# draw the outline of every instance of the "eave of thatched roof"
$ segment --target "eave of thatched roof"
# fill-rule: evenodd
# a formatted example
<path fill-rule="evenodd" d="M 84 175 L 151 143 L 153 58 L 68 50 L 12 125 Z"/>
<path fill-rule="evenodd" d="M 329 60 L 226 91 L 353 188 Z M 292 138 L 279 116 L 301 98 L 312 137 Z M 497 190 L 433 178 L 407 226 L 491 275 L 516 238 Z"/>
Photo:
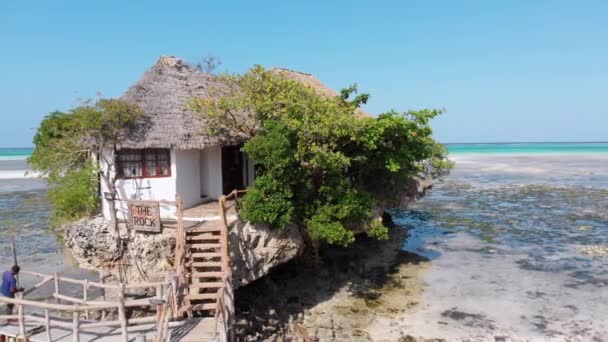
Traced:
<path fill-rule="evenodd" d="M 139 106 L 144 112 L 143 117 L 137 122 L 124 140 L 119 144 L 118 148 L 164 148 L 187 149 L 201 149 L 207 146 L 220 145 L 233 145 L 244 141 L 247 138 L 230 132 L 223 132 L 219 134 L 210 134 L 201 115 L 192 111 L 189 106 L 189 100 L 195 98 L 204 98 L 210 96 L 210 90 L 222 86 L 216 77 L 201 72 L 181 59 L 167 56 L 162 56 L 144 75 L 121 96 L 122 100 Z M 307 85 L 318 91 L 322 96 L 338 96 L 336 92 L 322 83 L 312 75 L 282 68 L 275 68 L 271 71 Z M 358 109 L 357 116 L 368 116 L 370 115 Z"/>

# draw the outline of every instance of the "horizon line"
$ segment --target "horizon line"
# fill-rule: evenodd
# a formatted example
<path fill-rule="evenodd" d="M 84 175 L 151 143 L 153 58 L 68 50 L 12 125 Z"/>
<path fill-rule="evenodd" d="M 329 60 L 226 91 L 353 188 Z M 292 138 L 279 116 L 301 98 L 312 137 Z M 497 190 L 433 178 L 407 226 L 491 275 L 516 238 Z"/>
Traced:
<path fill-rule="evenodd" d="M 462 145 L 471 144 L 541 144 L 562 143 L 582 144 L 599 143 L 608 143 L 608 141 L 502 141 L 498 142 L 494 141 L 495 142 L 482 141 L 484 142 L 440 142 L 441 144 L 448 145 L 454 145 L 458 144 Z M 32 149 L 36 146 L 20 147 L 6 147 L 2 146 L 0 149 Z"/>

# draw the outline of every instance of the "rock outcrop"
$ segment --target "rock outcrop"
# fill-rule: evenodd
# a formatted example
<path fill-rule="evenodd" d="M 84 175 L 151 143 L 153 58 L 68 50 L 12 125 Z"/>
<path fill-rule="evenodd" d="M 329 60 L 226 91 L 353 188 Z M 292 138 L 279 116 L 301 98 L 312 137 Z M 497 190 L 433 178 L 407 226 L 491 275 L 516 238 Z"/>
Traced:
<path fill-rule="evenodd" d="M 120 233 L 115 232 L 112 226 L 101 215 L 92 218 L 84 219 L 63 226 L 62 228 L 65 244 L 80 267 L 96 271 L 106 277 L 106 281 L 117 281 L 134 282 L 164 280 L 167 271 L 173 268 L 175 243 L 174 229 L 165 229 L 160 233 L 129 233 L 124 225 L 119 227 Z"/>
<path fill-rule="evenodd" d="M 128 232 L 124 226 L 120 226 L 120 234 L 114 232 L 110 224 L 99 216 L 89 219 L 85 219 L 66 225 L 62 229 L 66 244 L 81 268 L 94 270 L 105 276 L 107 281 L 122 281 L 133 282 L 162 280 L 173 267 L 175 256 L 175 238 L 173 229 L 163 229 L 162 233 Z M 292 259 L 302 252 L 304 243 L 296 225 L 291 225 L 283 230 L 272 229 L 266 225 L 246 223 L 237 219 L 231 226 L 229 237 L 234 284 L 235 287 L 245 285 L 265 275 L 274 267 Z"/>
<path fill-rule="evenodd" d="M 237 287 L 245 285 L 265 275 L 273 268 L 294 258 L 303 251 L 304 247 L 303 238 L 295 224 L 290 225 L 282 230 L 273 229 L 266 225 L 248 223 L 241 220 L 238 220 L 233 223 L 229 234 L 230 250 L 233 272 L 234 286 Z"/>

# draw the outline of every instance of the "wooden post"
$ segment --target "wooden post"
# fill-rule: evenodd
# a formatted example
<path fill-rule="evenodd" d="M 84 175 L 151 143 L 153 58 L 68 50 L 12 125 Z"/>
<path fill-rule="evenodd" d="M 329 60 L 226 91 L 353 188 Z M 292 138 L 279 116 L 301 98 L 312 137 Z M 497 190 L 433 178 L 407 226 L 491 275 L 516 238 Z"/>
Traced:
<path fill-rule="evenodd" d="M 48 342 L 52 342 L 51 328 L 50 324 L 50 320 L 49 309 L 47 308 L 45 308 L 45 325 Z"/>
<path fill-rule="evenodd" d="M 119 308 L 119 318 L 121 326 L 122 336 L 122 338 L 123 342 L 127 342 L 129 341 L 127 328 L 128 324 L 126 316 L 125 300 L 124 296 L 125 296 L 124 290 L 125 292 L 125 287 L 124 283 L 120 283 Z"/>
<path fill-rule="evenodd" d="M 101 289 L 102 299 L 102 301 L 105 302 L 106 300 L 106 290 L 103 286 Z M 103 284 L 104 284 L 105 279 L 104 275 L 104 271 L 103 270 L 100 274 L 100 278 L 99 282 Z M 107 310 L 105 309 L 101 311 L 101 314 L 102 320 L 105 320 Z"/>
<path fill-rule="evenodd" d="M 160 300 L 164 299 L 163 298 L 162 293 L 162 285 L 157 285 L 156 288 L 155 293 L 155 297 Z M 157 305 L 157 311 L 156 309 L 157 321 L 159 320 L 160 314 L 159 308 L 161 308 L 161 306 Z"/>
<path fill-rule="evenodd" d="M 85 279 L 83 285 L 83 303 L 86 307 L 87 304 L 88 296 L 88 279 Z M 87 310 L 85 310 L 85 319 L 89 320 L 89 311 Z"/>
<path fill-rule="evenodd" d="M 73 312 L 73 341 L 76 342 L 80 342 L 79 330 L 80 322 L 80 312 L 77 310 Z M 78 309 L 78 305 L 76 305 L 76 309 Z"/>
<path fill-rule="evenodd" d="M 179 291 L 176 288 L 176 292 L 180 294 L 178 302 L 178 307 L 180 311 L 183 306 L 182 300 L 185 294 L 182 292 L 185 286 L 183 285 L 186 283 L 185 274 L 185 264 L 184 266 L 185 258 L 185 233 L 183 225 L 183 204 L 181 196 L 177 193 L 176 198 L 177 221 L 176 237 L 175 260 L 175 267 L 177 274 L 177 284 Z"/>
<path fill-rule="evenodd" d="M 227 272 L 229 268 L 229 261 L 228 238 L 227 234 L 228 228 L 228 224 L 226 216 L 226 211 L 225 206 L 226 196 L 221 196 L 219 202 L 220 212 L 223 225 L 223 229 L 221 229 L 221 238 L 222 260 L 222 271 Z"/>
<path fill-rule="evenodd" d="M 24 317 L 24 311 L 23 306 L 20 302 L 17 306 L 18 311 L 19 331 L 20 336 L 25 342 L 27 338 L 26 335 Z"/>
<path fill-rule="evenodd" d="M 163 306 L 164 305 L 161 304 L 157 305 L 157 314 L 158 312 L 157 321 L 157 336 L 156 340 L 159 342 L 162 342 L 164 334 L 164 330 L 163 332 L 164 326 L 164 315 L 166 314 L 164 310 L 163 311 Z"/>
<path fill-rule="evenodd" d="M 59 285 L 59 277 L 57 272 L 55 272 L 54 275 L 55 292 L 56 294 L 60 294 L 59 291 L 60 290 Z M 62 303 L 61 302 L 59 298 L 56 298 L 56 303 L 58 304 Z"/>

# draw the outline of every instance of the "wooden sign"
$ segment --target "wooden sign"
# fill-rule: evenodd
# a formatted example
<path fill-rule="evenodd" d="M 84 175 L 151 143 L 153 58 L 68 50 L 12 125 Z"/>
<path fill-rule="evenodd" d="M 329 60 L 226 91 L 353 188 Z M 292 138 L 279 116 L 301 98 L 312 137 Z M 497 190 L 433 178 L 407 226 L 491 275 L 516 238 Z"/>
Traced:
<path fill-rule="evenodd" d="M 129 221 L 128 223 L 129 227 L 137 231 L 156 232 L 161 233 L 161 227 L 159 207 L 159 202 L 143 201 L 127 201 L 129 216 Z"/>

